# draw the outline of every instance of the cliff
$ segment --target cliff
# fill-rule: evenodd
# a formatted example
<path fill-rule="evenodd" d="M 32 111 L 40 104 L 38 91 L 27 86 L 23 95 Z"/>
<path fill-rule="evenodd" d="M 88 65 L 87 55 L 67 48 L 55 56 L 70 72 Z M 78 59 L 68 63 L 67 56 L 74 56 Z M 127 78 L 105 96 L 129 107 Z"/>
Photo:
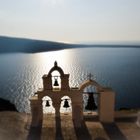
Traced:
<path fill-rule="evenodd" d="M 14 104 L 11 103 L 7 100 L 1 99 L 0 97 L 0 111 L 17 111 L 17 110 Z"/>

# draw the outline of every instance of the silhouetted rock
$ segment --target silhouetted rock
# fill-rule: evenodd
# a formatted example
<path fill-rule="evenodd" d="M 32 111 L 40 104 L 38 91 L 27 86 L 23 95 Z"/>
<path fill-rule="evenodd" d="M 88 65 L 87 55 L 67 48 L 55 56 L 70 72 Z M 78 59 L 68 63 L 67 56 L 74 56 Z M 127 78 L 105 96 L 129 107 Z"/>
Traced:
<path fill-rule="evenodd" d="M 0 111 L 17 111 L 17 110 L 14 104 L 10 103 L 8 100 L 2 99 L 0 97 Z"/>

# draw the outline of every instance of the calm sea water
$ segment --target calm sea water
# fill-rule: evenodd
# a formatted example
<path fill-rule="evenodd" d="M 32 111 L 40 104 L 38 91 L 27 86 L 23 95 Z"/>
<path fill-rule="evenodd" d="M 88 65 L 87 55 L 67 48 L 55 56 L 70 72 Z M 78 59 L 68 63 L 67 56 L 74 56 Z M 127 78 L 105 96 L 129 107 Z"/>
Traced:
<path fill-rule="evenodd" d="M 63 68 L 64 72 L 70 74 L 70 86 L 78 86 L 82 81 L 86 79 L 88 73 L 92 73 L 94 75 L 94 79 L 100 84 L 104 86 L 108 86 L 113 88 L 116 93 L 116 109 L 123 108 L 136 108 L 140 107 L 140 73 L 139 75 L 140 69 L 140 48 L 81 48 L 77 49 L 72 49 L 57 51 L 41 53 L 29 54 L 20 53 L 10 54 L 0 54 L 0 97 L 4 98 L 9 100 L 16 105 L 17 109 L 22 112 L 29 112 L 30 110 L 29 101 L 29 97 L 33 95 L 38 89 L 38 88 L 42 88 L 42 75 L 47 74 L 50 69 L 54 65 L 54 61 L 57 60 L 59 66 Z"/>

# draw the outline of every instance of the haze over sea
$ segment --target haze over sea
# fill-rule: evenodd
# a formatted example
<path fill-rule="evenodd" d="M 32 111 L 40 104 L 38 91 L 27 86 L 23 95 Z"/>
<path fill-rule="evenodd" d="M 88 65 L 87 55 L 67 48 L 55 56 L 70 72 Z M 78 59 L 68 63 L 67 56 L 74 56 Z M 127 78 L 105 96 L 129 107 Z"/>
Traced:
<path fill-rule="evenodd" d="M 18 111 L 23 112 L 30 112 L 29 101 L 29 97 L 33 95 L 38 89 L 38 88 L 42 88 L 42 75 L 47 74 L 51 67 L 53 67 L 55 59 L 57 61 L 59 66 L 63 68 L 64 72 L 70 74 L 70 86 L 73 87 L 77 86 L 84 81 L 87 77 L 88 73 L 92 73 L 94 75 L 94 79 L 100 84 L 104 86 L 108 86 L 113 88 L 116 93 L 116 104 L 115 102 L 116 109 L 123 108 L 140 108 L 140 101 L 139 103 L 140 96 L 140 88 L 139 84 L 140 78 L 140 49 L 138 48 L 125 47 L 117 48 L 118 47 L 112 48 L 115 46 L 109 47 L 102 47 L 102 48 L 93 46 L 95 47 L 76 48 L 60 50 L 37 53 L 1 53 L 0 56 L 0 97 L 4 98 L 9 100 L 16 105 Z"/>

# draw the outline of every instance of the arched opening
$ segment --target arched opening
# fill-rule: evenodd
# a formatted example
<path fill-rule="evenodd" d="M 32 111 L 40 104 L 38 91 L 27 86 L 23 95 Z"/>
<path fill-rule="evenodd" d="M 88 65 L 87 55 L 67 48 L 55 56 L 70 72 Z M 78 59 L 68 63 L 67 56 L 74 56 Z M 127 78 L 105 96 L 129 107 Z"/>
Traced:
<path fill-rule="evenodd" d="M 61 113 L 67 115 L 67 114 L 71 114 L 72 112 L 72 102 L 70 97 L 68 96 L 63 96 L 61 99 L 60 112 Z"/>
<path fill-rule="evenodd" d="M 55 108 L 53 107 L 53 103 L 52 99 L 48 96 L 44 96 L 42 99 L 42 106 L 43 112 L 43 116 L 42 120 L 43 118 L 42 125 L 44 127 L 48 127 L 46 126 L 55 127 L 54 120 Z M 52 118 L 54 119 L 49 119 Z"/>
<path fill-rule="evenodd" d="M 52 85 L 53 89 L 61 89 L 61 77 L 60 73 L 56 70 L 55 70 L 51 73 L 52 77 Z"/>
<path fill-rule="evenodd" d="M 86 86 L 83 90 L 83 111 L 87 114 L 92 114 L 95 115 L 93 114 L 97 115 L 98 113 L 99 99 L 98 95 L 99 95 L 97 91 L 96 86 L 92 85 L 90 85 Z"/>
<path fill-rule="evenodd" d="M 53 104 L 52 100 L 49 96 L 45 96 L 42 98 L 42 102 L 43 114 L 47 115 L 45 114 L 51 114 L 55 113 L 55 109 L 52 104 Z"/>

